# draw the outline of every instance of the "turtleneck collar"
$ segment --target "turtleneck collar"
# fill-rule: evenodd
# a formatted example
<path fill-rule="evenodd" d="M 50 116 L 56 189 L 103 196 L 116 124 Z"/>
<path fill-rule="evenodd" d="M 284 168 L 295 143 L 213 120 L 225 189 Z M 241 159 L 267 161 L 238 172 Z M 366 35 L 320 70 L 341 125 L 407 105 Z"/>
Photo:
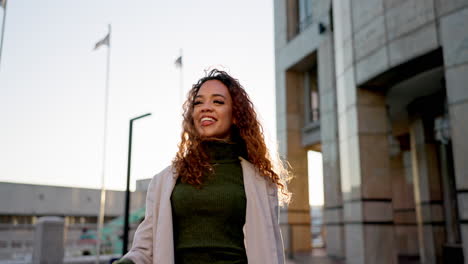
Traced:
<path fill-rule="evenodd" d="M 242 147 L 242 144 L 235 142 L 213 141 L 206 141 L 202 143 L 202 145 L 204 150 L 207 154 L 211 163 L 218 163 L 227 162 L 238 161 L 239 156 L 245 157 L 245 147 Z"/>

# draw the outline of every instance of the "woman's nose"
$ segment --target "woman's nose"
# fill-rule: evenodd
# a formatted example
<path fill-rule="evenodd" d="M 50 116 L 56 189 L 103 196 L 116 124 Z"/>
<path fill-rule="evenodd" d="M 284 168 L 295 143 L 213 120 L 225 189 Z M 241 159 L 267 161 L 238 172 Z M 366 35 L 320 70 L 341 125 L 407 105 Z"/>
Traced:
<path fill-rule="evenodd" d="M 213 108 L 211 103 L 204 103 L 202 106 L 201 111 L 204 112 L 209 112 L 213 111 Z"/>

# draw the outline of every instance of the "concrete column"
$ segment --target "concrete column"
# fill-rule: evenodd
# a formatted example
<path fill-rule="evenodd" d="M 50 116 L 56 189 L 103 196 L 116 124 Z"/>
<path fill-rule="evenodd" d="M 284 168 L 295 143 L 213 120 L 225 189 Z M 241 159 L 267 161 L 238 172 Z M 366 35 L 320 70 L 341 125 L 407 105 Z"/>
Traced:
<path fill-rule="evenodd" d="M 389 162 L 386 120 L 386 110 L 383 96 L 373 92 L 360 89 L 357 89 L 357 100 L 355 105 L 350 107 L 339 117 L 340 137 L 341 188 L 343 193 L 346 253 L 346 263 L 353 264 L 370 263 L 396 263 L 396 253 L 394 247 L 394 237 L 392 195 L 392 188 Z"/>
<path fill-rule="evenodd" d="M 396 263 L 396 254 L 394 246 L 394 236 L 391 177 L 389 159 L 389 151 L 387 130 L 387 117 L 384 96 L 370 91 L 353 88 L 357 90 L 356 103 L 347 108 L 344 113 L 340 115 L 339 121 L 340 131 L 340 157 L 342 173 L 341 184 L 343 193 L 346 248 L 346 262 L 351 264 Z"/>
<path fill-rule="evenodd" d="M 63 218 L 57 217 L 42 217 L 38 219 L 36 225 L 36 229 L 34 237 L 34 245 L 32 261 L 33 264 L 47 264 L 51 263 L 58 264 L 63 263 L 64 253 L 64 222 Z"/>
<path fill-rule="evenodd" d="M 286 73 L 283 71 L 277 69 L 275 76 L 276 80 L 276 119 L 277 135 L 277 139 L 279 143 L 278 150 L 281 155 L 285 157 L 287 155 L 286 151 L 287 147 L 286 145 L 287 141 L 286 118 Z M 288 212 L 287 207 L 280 207 L 280 227 L 282 232 L 283 240 L 285 246 L 285 250 L 290 254 L 290 247 L 291 243 L 290 238 L 293 234 L 290 231 L 288 220 Z M 275 6 L 277 4 L 275 1 Z M 276 7 L 275 10 L 276 13 Z"/>
<path fill-rule="evenodd" d="M 387 120 L 386 106 L 383 94 L 358 88 L 356 96 L 356 116 L 348 115 L 349 139 L 349 154 L 355 153 L 356 157 L 348 157 L 350 170 L 354 171 L 351 179 L 353 184 L 348 195 L 343 194 L 345 198 L 345 220 L 347 232 L 362 236 L 362 263 L 370 264 L 375 263 L 396 263 L 396 256 L 394 236 L 392 199 L 392 183 L 390 167 Z M 347 241 L 351 242 L 352 240 L 347 237 Z M 342 185 L 346 190 L 346 185 Z"/>
<path fill-rule="evenodd" d="M 324 193 L 324 221 L 326 228 L 325 239 L 327 254 L 336 258 L 344 258 L 344 246 L 343 207 L 341 189 L 340 168 L 339 151 L 338 153 L 339 146 L 336 95 L 334 57 L 334 47 L 333 34 L 328 34 L 322 41 L 318 51 L 318 79 L 320 95 L 320 123 L 323 169 Z"/>
<path fill-rule="evenodd" d="M 340 158 L 342 173 L 341 183 L 343 193 L 346 248 L 346 262 L 350 264 L 396 263 L 396 256 L 394 236 L 392 197 L 392 185 L 390 172 L 386 109 L 383 95 L 357 88 L 357 103 L 347 108 L 339 117 L 340 135 Z"/>
<path fill-rule="evenodd" d="M 395 229 L 396 250 L 399 261 L 410 261 L 419 259 L 419 248 L 418 233 L 414 200 L 413 183 L 411 161 L 411 154 L 409 150 L 405 150 L 390 158 L 390 168 L 392 177 L 393 197 L 393 209 Z"/>
<path fill-rule="evenodd" d="M 387 118 L 384 97 L 376 93 L 357 88 L 356 77 L 363 76 L 362 71 L 358 72 L 354 63 L 355 53 L 353 38 L 353 25 L 351 0 L 333 0 L 334 36 L 335 41 L 336 84 L 338 112 L 339 152 L 342 196 L 343 200 L 343 215 L 345 230 L 345 252 L 347 264 L 371 264 L 375 263 L 390 264 L 396 263 L 396 256 L 394 246 L 394 238 L 391 179 L 390 180 L 387 135 Z"/>
<path fill-rule="evenodd" d="M 462 243 L 465 263 L 468 263 L 468 164 L 467 160 L 468 146 L 468 141 L 466 137 L 468 133 L 468 45 L 466 45 L 468 38 L 468 8 L 465 4 L 456 6 L 455 12 L 451 12 L 441 18 L 440 24 L 441 40 L 443 48 L 446 84 L 451 131 L 452 148 L 453 154 L 456 185 L 458 200 L 459 214 Z M 449 1 L 447 2 L 461 3 L 466 1 Z M 440 6 L 446 6 L 445 4 Z"/>
<path fill-rule="evenodd" d="M 415 119 L 410 126 L 411 142 L 412 164 L 413 169 L 415 202 L 418 225 L 418 232 L 420 244 L 420 252 L 421 262 L 425 264 L 434 263 L 442 263 L 442 251 L 445 238 L 445 233 L 441 184 L 441 180 L 437 154 L 437 146 L 427 138 L 426 133 L 430 133 L 433 131 L 425 131 L 424 123 L 422 119 Z"/>
<path fill-rule="evenodd" d="M 302 146 L 301 140 L 302 134 L 304 105 L 303 94 L 303 77 L 302 73 L 294 72 L 286 72 L 286 92 L 287 132 L 287 158 L 293 170 L 294 178 L 288 186 L 290 190 L 294 195 L 292 201 L 288 207 L 288 222 L 291 228 L 290 241 L 292 246 L 292 251 L 296 252 L 301 251 L 308 251 L 311 249 L 310 228 L 310 209 L 308 195 L 308 177 L 307 152 Z"/>

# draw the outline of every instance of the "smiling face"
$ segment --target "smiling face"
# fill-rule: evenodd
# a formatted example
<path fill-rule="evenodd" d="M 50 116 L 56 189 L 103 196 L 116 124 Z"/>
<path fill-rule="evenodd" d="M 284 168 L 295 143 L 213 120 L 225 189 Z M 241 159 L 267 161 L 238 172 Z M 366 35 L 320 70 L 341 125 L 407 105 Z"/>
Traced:
<path fill-rule="evenodd" d="M 209 80 L 202 84 L 193 102 L 193 110 L 192 115 L 195 128 L 199 135 L 204 138 L 209 137 L 221 139 L 229 139 L 231 126 L 233 124 L 232 109 L 232 99 L 227 87 L 221 82 L 217 80 Z"/>

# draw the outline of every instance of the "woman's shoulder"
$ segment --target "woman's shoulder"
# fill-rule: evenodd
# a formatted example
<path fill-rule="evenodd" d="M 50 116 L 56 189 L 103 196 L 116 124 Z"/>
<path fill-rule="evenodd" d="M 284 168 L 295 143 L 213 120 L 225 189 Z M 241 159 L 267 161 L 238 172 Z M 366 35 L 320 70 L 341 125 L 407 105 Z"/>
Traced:
<path fill-rule="evenodd" d="M 154 185 L 155 184 L 174 180 L 175 171 L 172 165 L 170 165 L 168 166 L 153 176 L 150 185 Z"/>
<path fill-rule="evenodd" d="M 163 176 L 164 177 L 168 175 L 172 175 L 174 174 L 174 170 L 172 165 L 170 165 L 168 166 L 156 174 L 153 178 L 159 177 Z"/>

